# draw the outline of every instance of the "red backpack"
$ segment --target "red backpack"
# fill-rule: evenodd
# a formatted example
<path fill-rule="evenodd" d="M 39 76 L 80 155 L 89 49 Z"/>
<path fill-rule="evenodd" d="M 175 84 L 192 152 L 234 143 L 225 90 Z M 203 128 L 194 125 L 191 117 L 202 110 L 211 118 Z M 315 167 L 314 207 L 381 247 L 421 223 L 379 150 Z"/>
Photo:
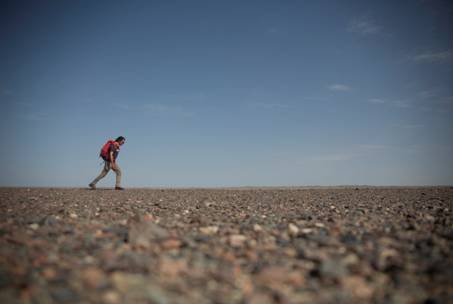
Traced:
<path fill-rule="evenodd" d="M 116 142 L 113 140 L 108 140 L 103 146 L 100 153 L 100 157 L 104 159 L 105 160 L 109 160 L 110 156 L 109 155 L 109 151 L 110 147 L 112 144 L 116 145 Z"/>

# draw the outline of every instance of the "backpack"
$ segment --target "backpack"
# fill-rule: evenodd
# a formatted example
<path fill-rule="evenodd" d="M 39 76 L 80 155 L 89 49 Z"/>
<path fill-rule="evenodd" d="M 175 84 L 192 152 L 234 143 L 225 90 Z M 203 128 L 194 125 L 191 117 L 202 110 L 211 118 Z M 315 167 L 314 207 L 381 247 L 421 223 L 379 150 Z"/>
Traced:
<path fill-rule="evenodd" d="M 108 140 L 103 146 L 101 149 L 100 156 L 102 158 L 107 161 L 110 157 L 109 152 L 110 146 L 113 144 L 115 144 L 115 141 L 113 140 Z"/>

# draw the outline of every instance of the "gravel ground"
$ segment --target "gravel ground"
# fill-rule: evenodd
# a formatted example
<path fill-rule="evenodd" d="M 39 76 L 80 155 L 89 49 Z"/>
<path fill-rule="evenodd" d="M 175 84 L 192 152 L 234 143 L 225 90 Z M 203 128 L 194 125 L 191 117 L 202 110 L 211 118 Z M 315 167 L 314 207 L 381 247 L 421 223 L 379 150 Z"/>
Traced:
<path fill-rule="evenodd" d="M 129 189 L 125 191 L 45 188 L 0 188 L 0 303 L 257 303 L 453 303 L 453 187 L 403 188 L 339 188 L 189 189 Z"/>

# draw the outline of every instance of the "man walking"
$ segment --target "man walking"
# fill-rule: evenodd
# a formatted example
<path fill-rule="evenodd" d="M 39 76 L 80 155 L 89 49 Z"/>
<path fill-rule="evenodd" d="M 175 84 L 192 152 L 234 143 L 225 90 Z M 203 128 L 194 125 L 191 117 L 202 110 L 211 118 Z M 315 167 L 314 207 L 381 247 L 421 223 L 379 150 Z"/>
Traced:
<path fill-rule="evenodd" d="M 119 153 L 120 147 L 125 143 L 125 139 L 123 136 L 119 136 L 115 141 L 110 140 L 102 147 L 100 155 L 104 161 L 104 167 L 102 171 L 99 176 L 94 179 L 88 186 L 95 191 L 97 182 L 107 175 L 107 174 L 111 168 L 116 174 L 116 179 L 115 190 L 125 190 L 121 186 L 121 170 L 116 161 Z"/>

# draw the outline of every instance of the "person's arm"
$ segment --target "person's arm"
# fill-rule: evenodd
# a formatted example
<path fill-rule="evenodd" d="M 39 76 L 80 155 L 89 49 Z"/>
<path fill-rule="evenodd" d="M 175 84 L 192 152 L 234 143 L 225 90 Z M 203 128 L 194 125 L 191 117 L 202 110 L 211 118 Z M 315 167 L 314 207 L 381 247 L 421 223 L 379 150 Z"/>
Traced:
<path fill-rule="evenodd" d="M 116 165 L 113 151 L 110 151 L 110 158 L 112 170 L 113 168 L 114 170 Z"/>

